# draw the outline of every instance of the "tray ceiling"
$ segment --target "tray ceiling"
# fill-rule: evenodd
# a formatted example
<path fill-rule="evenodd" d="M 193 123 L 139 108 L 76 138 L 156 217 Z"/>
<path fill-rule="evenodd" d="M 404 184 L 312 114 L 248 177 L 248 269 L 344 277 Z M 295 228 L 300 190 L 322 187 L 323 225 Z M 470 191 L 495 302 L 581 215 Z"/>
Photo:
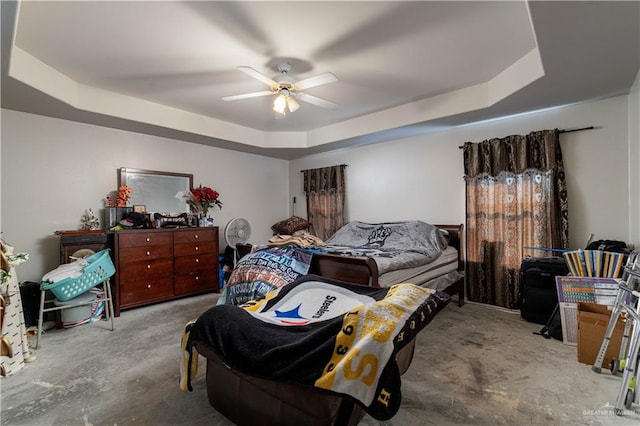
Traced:
<path fill-rule="evenodd" d="M 523 1 L 379 2 L 145 2 L 58 1 L 54 2 L 2 2 L 2 107 L 289 159 L 338 147 L 381 141 L 487 119 L 628 93 L 639 68 L 639 2 L 527 2 Z M 236 68 L 247 65 L 268 76 L 277 76 L 276 64 L 286 59 L 294 66 L 290 74 L 299 79 L 330 71 L 339 81 L 304 91 L 338 104 L 339 108 L 329 111 L 301 101 L 300 109 L 279 120 L 271 109 L 272 96 L 223 102 L 224 96 L 269 89 Z"/>

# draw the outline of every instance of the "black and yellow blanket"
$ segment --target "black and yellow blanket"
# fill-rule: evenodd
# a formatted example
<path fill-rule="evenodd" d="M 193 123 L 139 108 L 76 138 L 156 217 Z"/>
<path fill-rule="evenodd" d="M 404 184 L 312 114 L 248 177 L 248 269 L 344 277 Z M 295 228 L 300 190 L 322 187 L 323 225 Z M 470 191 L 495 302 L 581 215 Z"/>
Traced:
<path fill-rule="evenodd" d="M 240 306 L 218 305 L 205 312 L 192 324 L 185 347 L 188 355 L 192 354 L 194 344 L 204 344 L 210 347 L 233 368 L 246 374 L 269 379 L 293 382 L 344 395 L 359 403 L 373 417 L 380 420 L 390 419 L 399 409 L 401 398 L 400 388 L 401 380 L 395 357 L 396 352 L 417 335 L 450 300 L 447 294 L 409 284 L 398 284 L 388 288 L 377 288 L 346 284 L 308 274 L 275 292 L 269 293 L 265 299 Z M 193 373 L 189 367 L 186 374 Z"/>

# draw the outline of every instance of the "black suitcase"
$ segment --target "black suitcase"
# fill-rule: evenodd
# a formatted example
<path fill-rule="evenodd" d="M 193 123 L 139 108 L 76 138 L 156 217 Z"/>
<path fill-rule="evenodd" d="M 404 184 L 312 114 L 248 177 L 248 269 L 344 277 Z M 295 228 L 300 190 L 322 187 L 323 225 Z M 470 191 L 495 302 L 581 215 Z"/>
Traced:
<path fill-rule="evenodd" d="M 526 258 L 522 261 L 520 273 L 520 307 L 522 319 L 542 325 L 546 324 L 558 302 L 556 287 L 555 277 L 567 275 L 570 272 L 563 257 L 543 257 L 541 258 Z"/>

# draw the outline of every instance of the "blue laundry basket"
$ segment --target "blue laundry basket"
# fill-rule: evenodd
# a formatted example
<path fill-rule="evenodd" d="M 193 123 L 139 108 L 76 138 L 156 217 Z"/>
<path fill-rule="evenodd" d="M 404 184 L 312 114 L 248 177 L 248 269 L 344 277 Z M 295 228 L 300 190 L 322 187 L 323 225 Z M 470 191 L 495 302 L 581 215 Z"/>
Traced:
<path fill-rule="evenodd" d="M 109 255 L 109 249 L 105 249 L 84 259 L 88 264 L 84 269 L 83 273 L 80 277 L 72 278 L 67 278 L 54 283 L 41 282 L 41 290 L 50 290 L 59 301 L 67 301 L 76 297 L 88 291 L 94 287 L 110 278 L 115 272 L 115 268 Z"/>

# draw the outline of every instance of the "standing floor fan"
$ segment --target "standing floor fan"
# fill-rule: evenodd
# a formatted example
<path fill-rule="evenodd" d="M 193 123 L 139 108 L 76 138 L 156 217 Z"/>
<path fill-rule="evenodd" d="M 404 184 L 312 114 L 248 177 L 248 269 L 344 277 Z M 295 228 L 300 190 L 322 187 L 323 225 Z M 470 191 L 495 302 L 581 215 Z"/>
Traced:
<path fill-rule="evenodd" d="M 224 236 L 226 244 L 234 250 L 234 266 L 238 259 L 238 252 L 236 246 L 238 244 L 246 244 L 249 240 L 251 233 L 251 228 L 249 222 L 243 218 L 232 218 L 227 224 L 224 231 Z"/>

